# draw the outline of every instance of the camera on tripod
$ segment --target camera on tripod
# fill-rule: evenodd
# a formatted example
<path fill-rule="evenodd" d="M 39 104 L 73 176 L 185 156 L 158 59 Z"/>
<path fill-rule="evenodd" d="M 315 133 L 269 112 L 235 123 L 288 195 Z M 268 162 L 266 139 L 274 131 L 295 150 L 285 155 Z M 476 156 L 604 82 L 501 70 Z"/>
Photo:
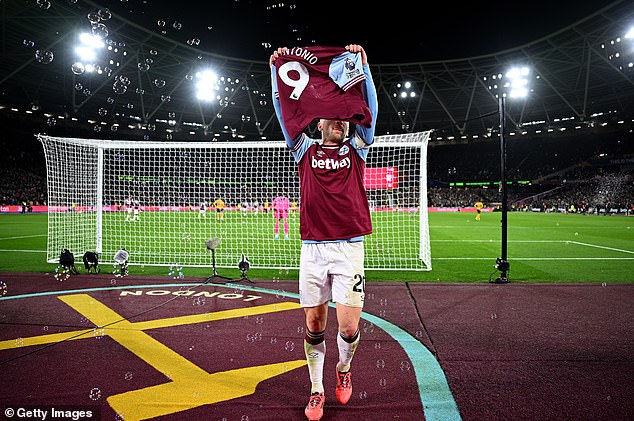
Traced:
<path fill-rule="evenodd" d="M 227 282 L 234 282 L 247 281 L 252 283 L 256 283 L 247 277 L 247 273 L 250 268 L 250 263 L 247 257 L 242 252 L 242 257 L 238 264 L 238 267 L 241 272 L 241 277 L 238 279 L 233 279 L 219 275 L 216 268 L 215 252 L 216 248 L 220 245 L 221 241 L 219 238 L 211 238 L 205 241 L 206 248 L 211 251 L 212 257 L 212 261 L 213 271 L 211 275 L 207 278 L 206 283 L 215 279 L 223 279 Z"/>

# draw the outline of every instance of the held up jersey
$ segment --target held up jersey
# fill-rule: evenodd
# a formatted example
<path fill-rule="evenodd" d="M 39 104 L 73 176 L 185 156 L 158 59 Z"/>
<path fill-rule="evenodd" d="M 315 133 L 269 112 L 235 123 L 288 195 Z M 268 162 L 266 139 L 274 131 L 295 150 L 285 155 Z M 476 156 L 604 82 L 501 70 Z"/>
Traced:
<path fill-rule="evenodd" d="M 342 47 L 325 47 L 315 46 L 302 48 L 296 47 L 289 50 L 275 61 L 274 96 L 280 100 L 282 118 L 286 130 L 291 138 L 295 139 L 317 118 L 346 120 L 369 128 L 372 123 L 372 114 L 365 101 L 361 81 L 366 80 L 361 61 L 361 54 L 349 52 Z"/>

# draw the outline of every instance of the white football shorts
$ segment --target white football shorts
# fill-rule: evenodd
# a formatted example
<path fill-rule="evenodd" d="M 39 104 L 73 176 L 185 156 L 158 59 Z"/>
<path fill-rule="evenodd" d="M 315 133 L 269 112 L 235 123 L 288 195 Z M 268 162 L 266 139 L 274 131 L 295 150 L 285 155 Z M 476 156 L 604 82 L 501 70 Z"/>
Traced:
<path fill-rule="evenodd" d="M 364 255 L 364 242 L 339 242 L 308 244 L 303 242 L 300 257 L 299 284 L 300 306 L 305 307 L 314 307 L 329 301 L 333 301 L 347 306 L 363 308 L 365 292 Z"/>

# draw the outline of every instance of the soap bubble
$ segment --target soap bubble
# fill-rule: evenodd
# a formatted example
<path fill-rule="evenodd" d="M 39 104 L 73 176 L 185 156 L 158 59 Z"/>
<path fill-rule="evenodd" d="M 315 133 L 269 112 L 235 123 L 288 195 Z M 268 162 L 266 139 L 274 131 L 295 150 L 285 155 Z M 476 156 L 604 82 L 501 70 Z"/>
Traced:
<path fill-rule="evenodd" d="M 44 50 L 38 49 L 35 53 L 35 57 L 38 62 L 45 65 L 49 64 L 53 61 L 54 57 L 54 53 L 52 51 L 48 50 Z"/>

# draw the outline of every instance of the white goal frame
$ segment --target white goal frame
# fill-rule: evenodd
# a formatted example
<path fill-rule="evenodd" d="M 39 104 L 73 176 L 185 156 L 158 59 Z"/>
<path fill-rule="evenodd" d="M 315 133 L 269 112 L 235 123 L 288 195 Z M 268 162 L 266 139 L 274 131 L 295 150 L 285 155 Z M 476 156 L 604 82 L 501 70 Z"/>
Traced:
<path fill-rule="evenodd" d="M 285 241 L 282 224 L 279 229 L 280 239 L 274 239 L 272 212 L 265 213 L 264 202 L 270 203 L 274 195 L 281 190 L 293 200 L 299 203 L 299 181 L 295 162 L 283 141 L 193 142 L 108 140 L 58 137 L 38 134 L 46 158 L 48 197 L 48 232 L 46 258 L 49 263 L 58 263 L 61 249 L 68 248 L 79 258 L 87 251 L 97 251 L 101 262 L 110 262 L 119 248 L 125 247 L 130 255 L 130 265 L 212 267 L 212 254 L 205 246 L 205 240 L 216 237 L 222 239 L 213 257 L 217 268 L 236 268 L 242 253 L 249 258 L 251 268 L 274 269 L 297 269 L 299 265 L 299 210 L 290 219 L 290 241 Z M 378 180 L 379 187 L 368 188 L 374 232 L 366 238 L 365 266 L 367 270 L 432 270 L 427 195 L 427 149 L 430 131 L 417 133 L 377 136 L 366 161 L 366 174 L 394 171 L 394 180 Z M 138 201 L 139 221 L 129 221 L 125 201 L 129 196 Z M 217 196 L 224 197 L 227 204 L 222 220 L 212 205 Z M 248 190 L 249 200 L 242 201 L 240 188 Z M 200 202 L 206 202 L 206 212 L 200 212 Z"/>

